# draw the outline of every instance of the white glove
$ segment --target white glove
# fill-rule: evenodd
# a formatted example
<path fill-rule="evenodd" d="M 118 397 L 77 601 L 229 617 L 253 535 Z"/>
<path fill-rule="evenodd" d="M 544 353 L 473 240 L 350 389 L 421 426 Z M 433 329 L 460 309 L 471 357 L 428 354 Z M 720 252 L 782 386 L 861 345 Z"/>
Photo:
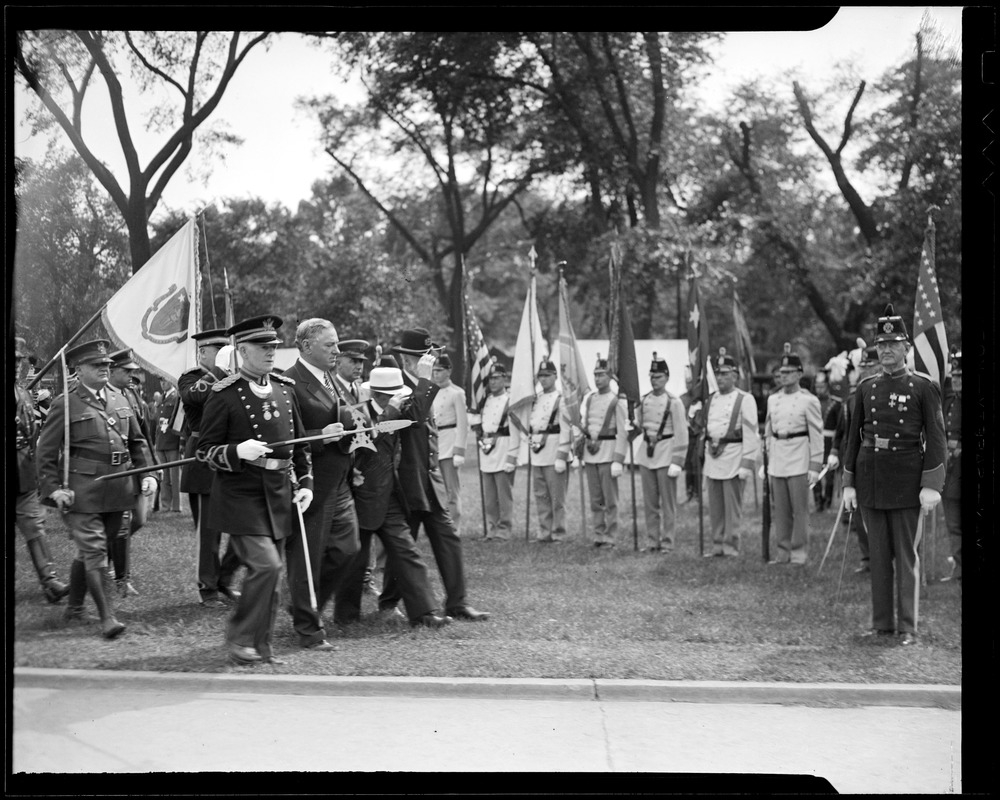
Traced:
<path fill-rule="evenodd" d="M 621 476 L 623 471 L 622 463 L 617 462 L 613 462 L 611 465 L 611 474 L 612 478 L 617 478 Z"/>
<path fill-rule="evenodd" d="M 836 455 L 831 453 L 827 460 L 827 466 L 829 470 L 834 470 L 838 467 L 840 463 L 839 459 Z"/>
<path fill-rule="evenodd" d="M 145 496 L 150 496 L 156 493 L 158 485 L 157 479 L 151 476 L 143 478 L 141 485 L 141 493 Z"/>
<path fill-rule="evenodd" d="M 243 460 L 252 461 L 273 451 L 268 447 L 264 443 L 254 439 L 249 439 L 237 445 L 236 452 L 237 456 Z"/>
<path fill-rule="evenodd" d="M 60 510 L 64 510 L 71 506 L 75 500 L 75 496 L 73 490 L 63 489 L 57 489 L 50 494 L 49 498 L 54 501 L 57 506 Z"/>
<path fill-rule="evenodd" d="M 811 486 L 817 482 L 819 475 L 818 471 L 808 470 L 807 473 L 807 481 L 809 484 Z"/>
<path fill-rule="evenodd" d="M 844 508 L 850 512 L 857 508 L 857 498 L 856 489 L 853 487 L 843 487 L 842 494 Z"/>
<path fill-rule="evenodd" d="M 680 466 L 676 464 L 670 464 L 667 469 L 667 473 L 668 477 L 672 478 L 676 478 L 681 474 L 682 470 Z"/>
<path fill-rule="evenodd" d="M 516 470 L 516 466 L 514 463 L 506 462 L 503 467 L 504 472 L 508 473 L 512 473 Z"/>
<path fill-rule="evenodd" d="M 417 367 L 417 377 L 420 378 L 430 379 L 431 377 L 433 366 L 436 361 L 436 357 L 431 352 L 420 357 Z"/>
<path fill-rule="evenodd" d="M 582 467 L 582 462 L 578 459 L 574 459 L 571 463 L 571 467 L 575 469 L 578 469 Z"/>
<path fill-rule="evenodd" d="M 459 468 L 463 465 L 465 461 L 465 456 L 458 454 L 454 454 L 452 457 L 453 464 L 455 468 Z"/>
<path fill-rule="evenodd" d="M 761 465 L 758 470 L 758 476 L 760 480 L 764 480 L 765 474 L 764 466 L 762 465 Z"/>
<path fill-rule="evenodd" d="M 555 472 L 558 474 L 562 474 L 566 472 L 567 462 L 561 459 L 555 461 L 554 466 Z"/>
<path fill-rule="evenodd" d="M 738 469 L 737 477 L 741 480 L 745 481 L 750 479 L 752 476 L 752 470 L 747 467 L 742 467 Z"/>
<path fill-rule="evenodd" d="M 339 422 L 331 423 L 322 428 L 321 433 L 325 434 L 328 437 L 323 439 L 323 443 L 324 445 L 333 443 L 338 441 L 344 437 L 345 433 L 343 424 Z"/>
<path fill-rule="evenodd" d="M 294 503 L 298 505 L 302 512 L 306 511 L 310 505 L 313 498 L 313 493 L 311 489 L 302 487 L 295 492 L 292 499 Z"/>
<path fill-rule="evenodd" d="M 925 487 L 920 490 L 919 498 L 922 511 L 926 513 L 934 510 L 941 500 L 941 494 L 936 490 Z"/>

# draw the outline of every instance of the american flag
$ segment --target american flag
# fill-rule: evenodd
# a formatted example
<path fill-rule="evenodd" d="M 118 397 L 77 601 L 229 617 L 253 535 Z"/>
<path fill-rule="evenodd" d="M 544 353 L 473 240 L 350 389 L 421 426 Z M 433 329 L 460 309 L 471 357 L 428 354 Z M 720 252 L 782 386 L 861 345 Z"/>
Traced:
<path fill-rule="evenodd" d="M 469 399 L 471 403 L 471 408 L 477 411 L 481 410 L 486 394 L 486 377 L 492 360 L 481 330 L 469 304 L 468 296 L 465 296 L 465 305 L 466 340 L 469 366 Z"/>
<path fill-rule="evenodd" d="M 689 282 L 687 339 L 692 382 L 690 393 L 692 403 L 707 400 L 710 390 L 707 361 L 709 345 L 708 322 L 704 314 L 698 291 L 696 275 L 692 271 Z"/>
<path fill-rule="evenodd" d="M 935 274 L 935 227 L 932 219 L 928 221 L 920 263 L 915 301 L 914 318 L 914 365 L 916 370 L 930 376 L 940 388 L 945 371 L 948 348 L 937 282 Z"/>

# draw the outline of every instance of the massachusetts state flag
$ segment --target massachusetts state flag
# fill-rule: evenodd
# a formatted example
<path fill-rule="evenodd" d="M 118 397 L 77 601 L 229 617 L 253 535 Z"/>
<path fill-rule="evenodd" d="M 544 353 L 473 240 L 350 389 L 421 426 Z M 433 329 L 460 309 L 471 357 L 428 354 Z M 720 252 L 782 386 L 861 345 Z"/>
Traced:
<path fill-rule="evenodd" d="M 925 235 L 918 276 L 914 313 L 914 365 L 916 370 L 929 376 L 941 387 L 947 361 L 948 348 L 935 270 L 935 227 L 933 221 L 929 220 Z"/>
<path fill-rule="evenodd" d="M 197 331 L 200 310 L 197 301 L 198 264 L 197 257 L 197 230 L 194 219 L 190 220 L 176 233 L 137 271 L 107 303 L 102 313 L 105 328 L 118 346 L 131 348 L 134 358 L 145 369 L 175 384 L 181 374 L 196 365 L 196 350 L 188 337 Z"/>

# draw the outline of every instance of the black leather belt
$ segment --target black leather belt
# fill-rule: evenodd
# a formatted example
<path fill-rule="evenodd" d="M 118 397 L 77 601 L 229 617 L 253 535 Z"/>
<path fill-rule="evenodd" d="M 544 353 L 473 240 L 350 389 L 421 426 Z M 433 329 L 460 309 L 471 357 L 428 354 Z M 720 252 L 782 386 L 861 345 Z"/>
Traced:
<path fill-rule="evenodd" d="M 714 439 L 710 437 L 707 437 L 709 442 L 717 444 L 740 443 L 743 441 L 742 436 L 738 437 L 723 437 L 718 439 Z"/>
<path fill-rule="evenodd" d="M 657 441 L 667 440 L 674 437 L 674 433 L 664 434 L 659 435 L 654 439 Z M 652 438 L 647 436 L 646 439 L 649 440 Z"/>
<path fill-rule="evenodd" d="M 878 437 L 868 434 L 863 434 L 862 441 L 862 446 L 868 449 L 874 449 L 878 450 L 885 449 L 897 450 L 901 449 L 905 450 L 918 449 L 922 446 L 920 440 L 889 438 Z"/>
<path fill-rule="evenodd" d="M 446 425 L 441 425 L 437 426 L 438 431 L 442 430 L 453 429 L 457 427 L 457 424 L 450 424 Z"/>
<path fill-rule="evenodd" d="M 808 436 L 809 431 L 801 431 L 792 433 L 784 434 L 773 433 L 774 438 L 779 439 L 788 439 L 792 438 Z"/>
<path fill-rule="evenodd" d="M 70 452 L 71 458 L 78 458 L 104 464 L 109 464 L 113 466 L 118 466 L 130 462 L 130 453 L 127 451 L 118 451 L 106 452 L 90 451 L 78 448 L 71 448 Z"/>
<path fill-rule="evenodd" d="M 596 437 L 592 437 L 588 436 L 586 438 L 592 441 L 601 440 L 613 440 L 617 439 L 617 434 L 608 434 L 606 435 L 600 435 Z"/>
<path fill-rule="evenodd" d="M 288 459 L 270 458 L 262 456 L 256 459 L 247 461 L 244 463 L 266 470 L 278 471 L 288 469 L 292 464 L 292 459 Z"/>

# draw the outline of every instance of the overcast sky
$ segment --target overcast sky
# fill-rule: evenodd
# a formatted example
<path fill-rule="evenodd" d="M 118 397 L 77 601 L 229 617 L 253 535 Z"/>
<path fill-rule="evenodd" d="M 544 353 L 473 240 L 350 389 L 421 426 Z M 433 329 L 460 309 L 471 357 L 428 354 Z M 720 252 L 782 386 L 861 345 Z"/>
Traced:
<path fill-rule="evenodd" d="M 244 146 L 231 150 L 224 163 L 215 162 L 207 185 L 194 177 L 204 169 L 196 149 L 166 189 L 159 212 L 175 208 L 192 213 L 213 200 L 229 197 L 261 197 L 293 208 L 310 195 L 311 183 L 331 172 L 332 162 L 318 144 L 318 125 L 310 116 L 293 108 L 296 97 L 329 93 L 333 87 L 328 55 L 294 35 L 279 35 L 268 53 L 257 47 L 240 68 L 211 120 L 223 121 L 228 129 L 244 138 Z M 888 67 L 913 53 L 914 35 L 926 11 L 939 29 L 957 43 L 961 41 L 961 7 L 898 7 L 843 7 L 829 24 L 814 32 L 729 32 L 716 58 L 714 75 L 702 83 L 706 103 L 716 104 L 729 88 L 756 75 L 772 78 L 790 69 L 800 69 L 806 81 L 814 77 L 817 86 L 827 79 L 837 61 L 854 61 L 860 77 L 872 82 Z M 19 155 L 39 157 L 44 150 L 43 143 L 30 141 L 20 124 L 15 131 L 15 150 Z M 98 152 L 120 176 L 112 146 Z M 158 139 L 146 147 L 138 136 L 139 155 L 146 164 Z M 111 122 L 92 118 L 87 124 L 94 129 Z M 14 103 L 16 113 L 23 109 L 23 101 Z M 113 133 L 106 140 L 114 144 Z"/>

